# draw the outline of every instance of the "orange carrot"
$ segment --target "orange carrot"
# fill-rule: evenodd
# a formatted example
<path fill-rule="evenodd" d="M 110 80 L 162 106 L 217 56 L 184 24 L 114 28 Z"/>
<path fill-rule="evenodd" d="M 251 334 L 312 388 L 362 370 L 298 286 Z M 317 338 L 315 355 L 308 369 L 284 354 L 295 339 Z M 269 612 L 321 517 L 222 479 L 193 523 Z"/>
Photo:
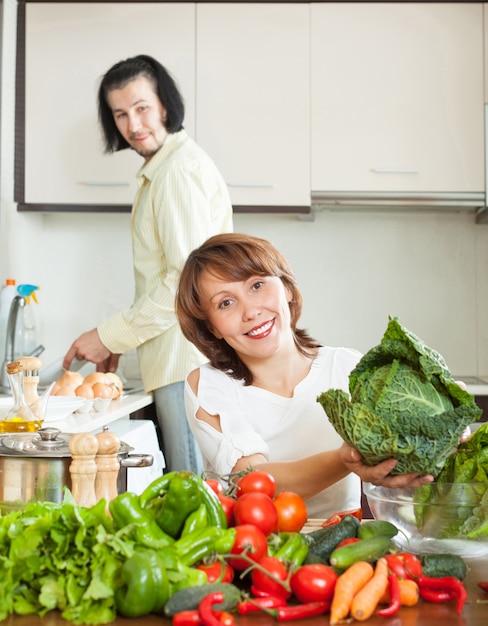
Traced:
<path fill-rule="evenodd" d="M 350 611 L 351 615 L 355 620 L 362 621 L 366 620 L 373 615 L 379 602 L 388 586 L 388 566 L 386 558 L 382 557 L 376 563 L 373 577 L 355 594 L 352 602 Z"/>
<path fill-rule="evenodd" d="M 363 561 L 358 561 L 352 565 L 338 577 L 334 590 L 330 613 L 330 625 L 334 626 L 349 615 L 351 604 L 355 595 L 374 575 L 374 568 L 370 563 Z"/>
<path fill-rule="evenodd" d="M 400 592 L 400 604 L 403 606 L 414 606 L 418 603 L 419 595 L 418 585 L 415 580 L 407 579 L 400 579 L 398 580 Z M 390 600 L 388 590 L 387 588 L 380 601 L 381 604 L 389 604 Z"/>

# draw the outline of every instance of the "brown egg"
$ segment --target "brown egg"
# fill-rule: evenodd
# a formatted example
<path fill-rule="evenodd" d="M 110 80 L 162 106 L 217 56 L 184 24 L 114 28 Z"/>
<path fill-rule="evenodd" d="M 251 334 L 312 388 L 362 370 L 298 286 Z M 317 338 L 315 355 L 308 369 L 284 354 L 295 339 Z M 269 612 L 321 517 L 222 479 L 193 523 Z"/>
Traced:
<path fill-rule="evenodd" d="M 93 392 L 95 398 L 110 399 L 113 397 L 113 388 L 109 383 L 109 385 L 102 383 L 97 382 L 92 385 Z"/>
<path fill-rule="evenodd" d="M 95 397 L 92 385 L 85 383 L 83 383 L 76 388 L 75 391 L 76 396 L 82 397 L 86 399 L 92 399 Z"/>

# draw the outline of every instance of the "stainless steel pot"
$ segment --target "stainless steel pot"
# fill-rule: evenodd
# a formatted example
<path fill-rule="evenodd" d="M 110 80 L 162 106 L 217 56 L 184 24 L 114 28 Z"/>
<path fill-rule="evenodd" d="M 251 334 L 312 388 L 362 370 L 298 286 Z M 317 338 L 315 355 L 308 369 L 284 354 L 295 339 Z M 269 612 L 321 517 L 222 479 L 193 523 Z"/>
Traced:
<path fill-rule="evenodd" d="M 68 445 L 71 435 L 50 427 L 41 429 L 34 433 L 16 433 L 0 435 L 0 503 L 8 503 L 42 501 L 61 502 L 63 498 L 63 487 L 71 488 L 71 477 L 69 469 L 72 460 Z M 129 454 L 134 449 L 122 441 L 118 457 L 120 465 L 117 484 L 119 494 L 127 490 L 127 468 L 147 467 L 153 465 L 153 456 L 146 454 Z M 10 507 L 1 505 L 4 509 Z"/>

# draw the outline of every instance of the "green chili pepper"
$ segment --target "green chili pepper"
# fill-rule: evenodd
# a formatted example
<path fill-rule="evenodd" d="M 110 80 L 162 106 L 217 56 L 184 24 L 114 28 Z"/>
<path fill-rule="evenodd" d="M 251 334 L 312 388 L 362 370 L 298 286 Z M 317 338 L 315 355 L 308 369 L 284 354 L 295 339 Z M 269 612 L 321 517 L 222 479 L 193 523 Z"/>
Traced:
<path fill-rule="evenodd" d="M 153 550 L 141 550 L 134 553 L 124 564 L 121 569 L 121 585 L 115 589 L 114 596 L 118 613 L 126 617 L 138 617 L 153 613 L 161 613 L 170 596 L 170 587 L 165 567 L 157 552 Z"/>
<path fill-rule="evenodd" d="M 109 505 L 109 509 L 115 524 L 118 529 L 131 526 L 134 538 L 136 542 L 144 546 L 155 549 L 159 549 L 174 543 L 174 539 L 162 530 L 153 518 L 148 514 L 146 510 L 142 509 L 139 502 L 139 496 L 130 492 L 125 492 L 110 501 Z"/>
<path fill-rule="evenodd" d="M 141 507 L 145 508 L 150 501 L 165 494 L 169 487 L 170 483 L 177 472 L 170 472 L 159 477 L 149 484 L 139 497 Z"/>
<path fill-rule="evenodd" d="M 188 515 L 186 519 L 181 532 L 180 537 L 183 537 L 187 535 L 196 530 L 200 530 L 208 526 L 207 517 L 207 509 L 204 503 L 202 502 L 197 509 Z"/>
<path fill-rule="evenodd" d="M 190 566 L 202 561 L 206 557 L 216 553 L 218 554 L 229 553 L 234 544 L 236 531 L 235 528 L 224 529 L 213 526 L 210 526 L 204 529 L 197 530 L 177 540 L 174 545 L 180 561 L 183 565 Z"/>
<path fill-rule="evenodd" d="M 207 509 L 208 526 L 216 526 L 222 528 L 227 528 L 227 519 L 223 508 L 215 492 L 205 484 L 204 480 L 198 475 L 192 472 L 189 479 L 195 483 L 199 488 L 202 500 Z"/>
<path fill-rule="evenodd" d="M 171 595 L 180 590 L 192 587 L 199 587 L 208 584 L 208 579 L 205 572 L 194 567 L 184 565 L 180 564 L 177 571 L 169 572 L 171 583 Z"/>
<path fill-rule="evenodd" d="M 293 532 L 291 533 L 281 533 L 285 535 L 285 540 L 274 554 L 275 557 L 283 561 L 287 561 L 296 567 L 300 566 L 304 561 L 308 553 L 308 544 L 304 536 L 298 532 Z"/>

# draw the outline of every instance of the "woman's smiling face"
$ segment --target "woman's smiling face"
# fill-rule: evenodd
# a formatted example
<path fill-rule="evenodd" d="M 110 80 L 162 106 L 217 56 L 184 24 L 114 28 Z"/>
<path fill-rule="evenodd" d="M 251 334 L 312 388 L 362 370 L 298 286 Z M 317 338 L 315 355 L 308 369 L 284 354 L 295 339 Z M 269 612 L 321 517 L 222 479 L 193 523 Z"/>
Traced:
<path fill-rule="evenodd" d="M 240 356 L 259 357 L 271 356 L 280 348 L 284 339 L 288 339 L 292 336 L 290 324 L 290 314 L 289 303 L 292 296 L 279 277 L 273 276 L 253 276 L 243 281 L 231 282 L 220 277 L 215 273 L 204 271 L 200 278 L 200 290 L 202 297 L 202 304 L 206 311 L 209 329 L 217 338 L 225 340 Z"/>

